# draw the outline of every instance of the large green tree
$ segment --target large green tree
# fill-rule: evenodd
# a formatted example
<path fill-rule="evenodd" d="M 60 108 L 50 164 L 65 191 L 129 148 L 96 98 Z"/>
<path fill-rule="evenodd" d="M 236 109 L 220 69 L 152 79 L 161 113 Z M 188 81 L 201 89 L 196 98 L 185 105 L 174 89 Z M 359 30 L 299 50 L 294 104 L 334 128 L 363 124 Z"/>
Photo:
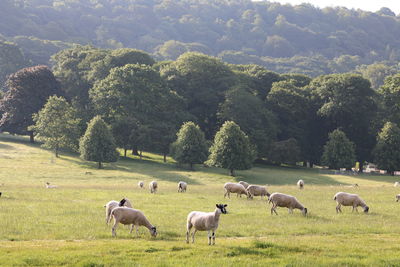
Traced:
<path fill-rule="evenodd" d="M 234 170 L 241 170 L 250 169 L 255 158 L 256 154 L 251 144 L 249 139 L 236 123 L 232 121 L 227 121 L 222 126 L 215 136 L 213 144 L 210 148 L 210 153 L 207 164 L 218 167 L 228 169 L 231 176 L 235 175 Z"/>
<path fill-rule="evenodd" d="M 331 169 L 337 169 L 344 168 L 349 169 L 355 166 L 355 159 L 356 161 L 355 154 L 354 143 L 349 140 L 344 132 L 338 129 L 337 129 L 329 134 L 329 141 L 325 144 L 323 153 L 322 158 L 322 164 L 327 165 Z"/>
<path fill-rule="evenodd" d="M 58 157 L 59 149 L 62 148 L 69 148 L 78 151 L 79 131 L 79 124 L 80 120 L 77 116 L 77 112 L 63 97 L 51 96 L 41 110 L 33 116 L 34 125 L 29 129 L 35 132 L 37 137 L 44 142 L 43 146 L 50 149 L 53 149 L 56 157 Z"/>
<path fill-rule="evenodd" d="M 395 123 L 387 122 L 381 130 L 377 137 L 377 143 L 375 147 L 373 152 L 374 156 L 374 161 L 378 166 L 381 169 L 387 170 L 392 176 L 396 170 L 400 170 L 400 149 L 399 151 L 400 143 L 400 129 Z"/>
<path fill-rule="evenodd" d="M 171 144 L 171 155 L 178 163 L 183 164 L 189 164 L 191 169 L 193 169 L 193 164 L 197 164 L 202 163 L 207 159 L 208 153 L 208 149 L 205 137 L 199 126 L 192 122 L 185 122 L 177 133 L 177 138 L 175 142 Z"/>
<path fill-rule="evenodd" d="M 0 108 L 2 115 L 0 122 L 0 128 L 2 131 L 6 131 L 17 134 L 29 134 L 31 142 L 34 142 L 34 136 L 32 131 L 28 130 L 28 126 L 33 125 L 32 115 L 40 110 L 47 101 L 48 97 L 54 95 L 61 95 L 60 86 L 58 82 L 49 68 L 45 66 L 34 66 L 36 67 L 25 68 L 9 76 L 6 85 L 8 90 L 0 101 Z"/>
<path fill-rule="evenodd" d="M 102 163 L 107 162 L 117 162 L 119 153 L 116 150 L 115 142 L 111 132 L 107 124 L 102 120 L 100 116 L 95 116 L 89 123 L 85 133 L 81 138 L 79 144 L 80 155 L 84 160 L 93 161 L 98 163 L 98 169 L 102 168 Z"/>
<path fill-rule="evenodd" d="M 324 120 L 326 127 L 330 132 L 339 127 L 355 145 L 356 153 L 356 158 L 360 165 L 360 171 L 362 171 L 363 163 L 367 160 L 371 159 L 371 151 L 375 143 L 372 122 L 376 116 L 377 106 L 375 99 L 376 94 L 371 87 L 370 82 L 360 75 L 347 73 L 345 74 L 336 74 L 321 76 L 313 80 L 310 84 L 314 100 L 319 106 L 317 113 Z"/>
<path fill-rule="evenodd" d="M 20 49 L 16 44 L 0 40 L 0 90 L 2 90 L 7 78 L 7 75 L 11 74 L 29 65 L 29 62 L 25 58 Z"/>
<path fill-rule="evenodd" d="M 389 76 L 385 79 L 384 84 L 380 88 L 378 92 L 381 97 L 382 101 L 382 116 L 384 120 L 393 122 L 399 125 L 400 121 L 400 73 L 395 75 Z"/>

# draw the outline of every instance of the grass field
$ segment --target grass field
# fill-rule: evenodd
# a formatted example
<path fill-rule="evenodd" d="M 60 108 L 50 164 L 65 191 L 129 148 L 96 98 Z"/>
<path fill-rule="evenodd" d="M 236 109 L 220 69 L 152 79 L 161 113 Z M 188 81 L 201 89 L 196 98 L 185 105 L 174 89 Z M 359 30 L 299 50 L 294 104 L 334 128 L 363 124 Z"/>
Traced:
<path fill-rule="evenodd" d="M 286 209 L 278 209 L 278 216 L 270 216 L 270 206 L 259 198 L 252 200 L 237 198 L 223 199 L 223 184 L 234 179 L 226 175 L 226 170 L 196 166 L 195 173 L 178 167 L 170 160 L 163 164 L 161 156 L 150 154 L 143 161 L 136 158 L 123 159 L 116 163 L 105 165 L 106 169 L 97 170 L 95 163 L 85 162 L 72 154 L 62 154 L 61 158 L 54 158 L 51 152 L 30 144 L 25 139 L 2 134 L 0 138 L 0 190 L 3 194 L 0 199 L 0 266 L 258 266 L 269 264 L 276 266 L 314 266 L 318 265 L 341 266 L 400 266 L 400 213 L 400 204 L 395 202 L 395 196 L 400 190 L 392 186 L 397 177 L 364 175 L 348 176 L 322 174 L 318 170 L 257 166 L 247 171 L 239 171 L 236 179 L 258 184 L 268 184 L 268 192 L 280 192 L 294 195 L 309 209 L 309 216 L 303 217 L 299 211 L 289 215 Z M 105 224 L 104 204 L 113 199 L 118 200 L 125 196 L 131 200 L 135 208 L 142 210 L 159 231 L 157 238 L 153 239 L 146 228 L 140 229 L 140 236 L 130 235 L 128 229 L 120 224 L 117 230 L 117 238 L 111 238 L 111 227 Z M 185 244 L 185 227 L 187 214 L 192 210 L 213 211 L 216 203 L 228 203 L 228 214 L 221 216 L 215 246 L 208 246 L 206 232 L 197 232 L 195 244 Z M 337 215 L 332 197 L 338 191 L 354 192 L 360 194 L 370 207 L 370 214 L 351 213 L 351 207 L 343 208 L 343 214 Z M 136 184 L 140 179 L 147 183 L 155 178 L 159 183 L 159 192 L 152 196 L 147 189 L 139 189 Z M 188 181 L 188 193 L 177 193 L 177 184 L 179 180 Z M 299 191 L 294 184 L 300 178 L 306 182 L 305 190 Z M 58 185 L 58 189 L 46 189 L 44 185 L 46 181 Z M 354 183 L 360 184 L 359 189 L 346 186 Z"/>

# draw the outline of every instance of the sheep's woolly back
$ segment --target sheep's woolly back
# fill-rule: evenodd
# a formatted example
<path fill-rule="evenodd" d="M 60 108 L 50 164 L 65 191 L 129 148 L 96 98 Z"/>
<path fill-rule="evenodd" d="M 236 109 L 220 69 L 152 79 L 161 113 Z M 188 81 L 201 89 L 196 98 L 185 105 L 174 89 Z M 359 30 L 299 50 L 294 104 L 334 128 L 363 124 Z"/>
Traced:
<path fill-rule="evenodd" d="M 399 187 L 400 185 L 400 183 L 399 182 L 395 182 L 394 185 L 394 187 Z"/>
<path fill-rule="evenodd" d="M 300 179 L 297 183 L 297 186 L 301 189 L 303 189 L 304 185 L 304 181 Z"/>
<path fill-rule="evenodd" d="M 227 192 L 241 194 L 247 194 L 246 191 L 245 187 L 242 185 L 241 184 L 228 182 L 224 184 L 224 188 Z"/>
<path fill-rule="evenodd" d="M 187 188 L 187 183 L 182 181 L 181 180 L 178 184 L 178 192 L 186 192 Z"/>
<path fill-rule="evenodd" d="M 270 194 L 267 191 L 266 187 L 257 185 L 249 185 L 246 190 L 248 191 L 249 197 L 258 196 L 268 196 L 269 198 Z"/>
<path fill-rule="evenodd" d="M 298 209 L 303 210 L 305 209 L 303 205 L 293 196 L 280 193 L 274 193 L 270 195 L 269 200 L 270 204 L 271 202 L 276 206 L 281 207 L 285 207 L 291 209 Z"/>
<path fill-rule="evenodd" d="M 156 228 L 151 224 L 142 211 L 126 207 L 116 207 L 111 211 L 111 215 L 114 219 L 113 234 L 115 234 L 115 229 L 119 222 L 120 223 L 126 225 L 127 225 L 131 224 L 137 227 L 142 226 L 143 226 L 149 229 L 150 233 L 154 236 L 158 235 L 157 234 Z M 109 220 L 110 222 L 111 218 L 111 216 Z"/>
<path fill-rule="evenodd" d="M 246 190 L 247 188 L 249 185 L 250 184 L 244 181 L 239 181 L 239 184 L 243 185 L 245 188 Z"/>
<path fill-rule="evenodd" d="M 158 185 L 156 181 L 151 181 L 149 184 L 149 188 L 151 193 L 155 193 L 157 191 L 158 187 Z"/>

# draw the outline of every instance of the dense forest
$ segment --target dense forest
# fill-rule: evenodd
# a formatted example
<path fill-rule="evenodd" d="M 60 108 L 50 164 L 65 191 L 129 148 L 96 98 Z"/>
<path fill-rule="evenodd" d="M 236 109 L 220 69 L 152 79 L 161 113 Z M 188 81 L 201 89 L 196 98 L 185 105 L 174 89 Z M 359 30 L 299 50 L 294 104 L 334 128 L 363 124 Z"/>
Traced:
<path fill-rule="evenodd" d="M 320 164 L 334 168 L 351 168 L 359 161 L 361 171 L 363 163 L 372 161 L 392 173 L 400 168 L 400 153 L 392 148 L 400 146 L 400 91 L 399 56 L 400 18 L 385 7 L 375 13 L 343 8 L 316 8 L 310 5 L 291 6 L 268 2 L 254 2 L 243 0 L 221 1 L 113 1 L 93 0 L 87 1 L 7 0 L 0 3 L 0 81 L 0 131 L 30 135 L 32 142 L 37 136 L 58 155 L 59 149 L 66 148 L 81 152 L 83 158 L 101 163 L 117 160 L 116 147 L 142 156 L 143 150 L 171 156 L 181 163 L 193 164 L 207 162 L 211 165 L 229 169 L 232 175 L 237 168 L 249 168 L 254 160 L 276 164 Z"/>
<path fill-rule="evenodd" d="M 2 0 L 0 4 L 0 39 L 11 41 L 18 45 L 33 65 L 47 64 L 51 55 L 74 44 L 90 44 L 102 48 L 116 48 L 129 47 L 143 50 L 151 54 L 158 60 L 174 60 L 184 52 L 195 51 L 221 58 L 225 62 L 237 64 L 257 64 L 279 73 L 294 72 L 306 74 L 314 77 L 323 74 L 347 72 L 356 70 L 361 73 L 371 64 L 379 62 L 391 67 L 387 71 L 396 70 L 400 54 L 400 44 L 397 37 L 400 36 L 400 18 L 387 8 L 383 8 L 374 13 L 360 10 L 351 10 L 341 7 L 320 9 L 308 4 L 293 6 L 266 1 L 234 0 L 184 0 L 180 1 L 162 0 L 37 0 Z"/>

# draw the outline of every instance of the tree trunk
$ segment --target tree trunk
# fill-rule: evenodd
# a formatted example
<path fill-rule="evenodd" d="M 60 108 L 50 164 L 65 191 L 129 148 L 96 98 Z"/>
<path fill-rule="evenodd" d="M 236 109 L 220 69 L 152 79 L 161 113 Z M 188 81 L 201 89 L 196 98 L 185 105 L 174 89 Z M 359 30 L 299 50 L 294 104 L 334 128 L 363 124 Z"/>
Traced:
<path fill-rule="evenodd" d="M 102 169 L 102 163 L 100 162 L 98 162 L 98 169 Z"/>
<path fill-rule="evenodd" d="M 33 131 L 29 131 L 30 141 L 30 143 L 34 143 L 34 135 Z"/>
<path fill-rule="evenodd" d="M 140 155 L 140 160 L 142 160 L 142 151 L 140 151 L 139 157 Z"/>
<path fill-rule="evenodd" d="M 57 159 L 59 156 L 58 151 L 58 147 L 56 147 L 55 150 L 55 155 Z"/>
<path fill-rule="evenodd" d="M 137 147 L 133 147 L 132 150 L 132 155 L 134 155 L 139 156 L 139 153 Z"/>
<path fill-rule="evenodd" d="M 163 157 L 163 162 L 166 163 L 166 154 L 164 154 Z"/>
<path fill-rule="evenodd" d="M 359 161 L 359 171 L 357 172 L 362 173 L 363 173 L 363 164 L 364 166 L 363 161 Z"/>
<path fill-rule="evenodd" d="M 235 176 L 235 174 L 234 169 L 230 169 L 229 172 L 230 176 L 236 177 Z"/>
<path fill-rule="evenodd" d="M 310 169 L 311 168 L 313 168 L 314 164 L 313 162 L 309 162 Z"/>
<path fill-rule="evenodd" d="M 124 148 L 124 156 L 126 159 L 127 155 L 127 150 L 128 149 Z"/>
<path fill-rule="evenodd" d="M 190 163 L 190 170 L 194 171 L 193 170 L 193 163 Z"/>

